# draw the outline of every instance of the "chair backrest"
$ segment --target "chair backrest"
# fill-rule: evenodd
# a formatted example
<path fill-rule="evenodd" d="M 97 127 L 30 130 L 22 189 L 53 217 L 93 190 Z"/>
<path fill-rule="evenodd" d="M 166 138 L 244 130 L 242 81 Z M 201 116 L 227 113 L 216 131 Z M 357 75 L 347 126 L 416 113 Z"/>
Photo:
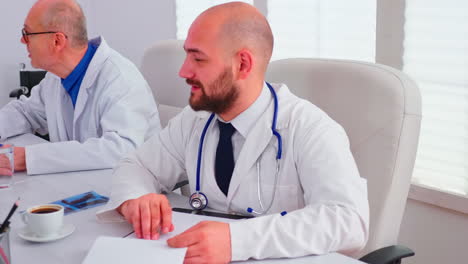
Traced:
<path fill-rule="evenodd" d="M 312 102 L 323 110 L 332 118 L 344 127 L 350 140 L 351 149 L 362 177 L 367 178 L 370 208 L 370 235 L 366 247 L 361 253 L 362 255 L 382 247 L 396 244 L 408 193 L 417 149 L 421 118 L 421 100 L 418 88 L 404 73 L 383 65 L 354 61 L 319 59 L 285 59 L 270 63 L 266 80 L 275 83 L 285 83 L 293 93 Z"/>
<path fill-rule="evenodd" d="M 185 82 L 178 74 L 179 70 L 182 65 L 185 58 L 185 53 L 183 49 L 183 40 L 165 40 L 157 43 L 146 50 L 142 60 L 141 71 L 152 90 L 157 103 L 162 127 L 165 127 L 170 119 L 179 113 L 188 103 L 190 92 L 189 86 Z"/>

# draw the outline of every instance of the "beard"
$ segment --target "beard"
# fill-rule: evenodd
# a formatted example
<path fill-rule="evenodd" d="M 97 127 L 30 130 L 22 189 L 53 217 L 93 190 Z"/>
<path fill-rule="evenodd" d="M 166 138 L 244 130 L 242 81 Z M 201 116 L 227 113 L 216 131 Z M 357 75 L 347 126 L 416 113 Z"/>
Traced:
<path fill-rule="evenodd" d="M 218 114 L 222 114 L 229 110 L 237 99 L 239 95 L 238 87 L 234 85 L 233 80 L 233 75 L 230 68 L 225 68 L 223 72 L 211 83 L 206 86 L 211 93 L 211 95 L 207 95 L 205 86 L 200 82 L 196 80 L 190 79 L 186 79 L 187 84 L 196 86 L 201 88 L 200 89 L 201 94 L 200 94 L 199 98 L 195 98 L 195 94 L 192 93 L 189 100 L 189 103 L 193 110 L 198 111 L 202 110 L 212 112 Z"/>

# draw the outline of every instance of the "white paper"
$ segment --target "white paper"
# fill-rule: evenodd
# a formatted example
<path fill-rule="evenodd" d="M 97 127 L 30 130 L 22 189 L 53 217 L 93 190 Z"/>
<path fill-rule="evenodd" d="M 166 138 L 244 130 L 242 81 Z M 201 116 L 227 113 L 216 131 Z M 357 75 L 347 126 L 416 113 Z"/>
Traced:
<path fill-rule="evenodd" d="M 97 238 L 90 251 L 82 264 L 100 264 L 104 263 L 121 264 L 135 263 L 142 264 L 167 263 L 183 263 L 186 250 L 186 248 L 178 249 L 167 246 L 166 242 L 161 240 L 148 240 L 127 238 L 111 237 L 106 237 L 102 236 Z"/>
<path fill-rule="evenodd" d="M 136 263 L 140 264 L 169 263 L 182 263 L 186 252 L 186 248 L 179 249 L 171 248 L 167 245 L 167 239 L 181 233 L 197 223 L 207 220 L 211 221 L 227 222 L 235 220 L 222 218 L 206 216 L 194 215 L 185 213 L 173 212 L 173 223 L 175 228 L 173 232 L 163 235 L 157 240 L 151 240 L 137 239 L 134 233 L 127 238 L 113 237 L 98 237 L 82 264 L 100 264 L 104 263 L 121 264 Z"/>

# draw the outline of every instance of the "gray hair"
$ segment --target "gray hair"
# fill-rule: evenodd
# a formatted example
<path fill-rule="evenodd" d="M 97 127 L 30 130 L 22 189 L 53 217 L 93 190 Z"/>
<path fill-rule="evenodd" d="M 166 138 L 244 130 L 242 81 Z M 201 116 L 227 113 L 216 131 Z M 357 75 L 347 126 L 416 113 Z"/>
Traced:
<path fill-rule="evenodd" d="M 50 5 L 45 12 L 42 18 L 42 24 L 46 30 L 57 31 L 63 32 L 67 36 L 71 43 L 71 47 L 82 47 L 88 44 L 88 40 L 86 24 L 86 19 L 84 15 L 83 11 L 79 4 L 74 1 L 71 3 L 61 2 L 57 2 Z"/>

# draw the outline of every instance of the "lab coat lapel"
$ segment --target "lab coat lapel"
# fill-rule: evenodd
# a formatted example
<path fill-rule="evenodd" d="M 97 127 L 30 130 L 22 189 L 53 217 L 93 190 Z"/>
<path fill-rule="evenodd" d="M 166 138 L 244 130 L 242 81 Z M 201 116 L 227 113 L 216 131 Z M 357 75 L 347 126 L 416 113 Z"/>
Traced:
<path fill-rule="evenodd" d="M 82 84 L 79 92 L 75 107 L 73 124 L 74 129 L 76 126 L 76 122 L 80 116 L 83 112 L 87 101 L 88 99 L 88 89 L 91 87 L 89 86 L 86 87 Z M 75 128 L 73 133 L 75 139 Z"/>
<path fill-rule="evenodd" d="M 268 145 L 273 135 L 271 130 L 272 118 L 273 114 L 269 114 L 272 110 L 271 104 L 266 112 L 266 114 L 262 115 L 256 124 L 249 133 L 241 151 L 235 165 L 229 188 L 227 204 L 229 205 L 239 186 L 242 180 L 256 163 L 259 157 Z"/>
<path fill-rule="evenodd" d="M 57 88 L 58 92 L 57 95 L 59 104 L 57 106 L 61 109 L 57 113 L 56 120 L 53 120 L 57 123 L 56 127 L 58 140 L 63 141 L 72 140 L 72 134 L 68 134 L 73 130 L 67 126 L 71 125 L 73 113 L 70 113 L 72 110 L 68 108 L 72 106 L 68 94 L 63 87 L 59 79 L 57 79 Z M 50 120 L 47 121 L 51 123 L 49 124 L 55 123 Z"/>
<path fill-rule="evenodd" d="M 89 65 L 86 73 L 82 82 L 76 103 L 75 107 L 73 125 L 73 137 L 76 138 L 76 123 L 79 118 L 84 111 L 89 95 L 91 88 L 95 87 L 94 83 L 96 79 L 99 72 L 94 69 L 102 69 L 98 66 L 101 64 L 108 58 L 110 53 L 109 48 L 103 37 L 98 38 L 91 41 L 93 41 L 100 44 L 96 51 Z"/>
<path fill-rule="evenodd" d="M 96 80 L 97 72 L 92 70 L 96 68 L 96 62 L 99 58 L 98 50 L 95 54 L 88 67 L 87 72 L 86 72 L 79 91 L 75 107 L 73 125 L 74 129 L 76 127 L 76 123 L 85 109 L 86 104 L 88 100 L 90 89 L 93 88 L 93 84 Z M 74 138 L 76 138 L 76 129 L 73 130 Z"/>

